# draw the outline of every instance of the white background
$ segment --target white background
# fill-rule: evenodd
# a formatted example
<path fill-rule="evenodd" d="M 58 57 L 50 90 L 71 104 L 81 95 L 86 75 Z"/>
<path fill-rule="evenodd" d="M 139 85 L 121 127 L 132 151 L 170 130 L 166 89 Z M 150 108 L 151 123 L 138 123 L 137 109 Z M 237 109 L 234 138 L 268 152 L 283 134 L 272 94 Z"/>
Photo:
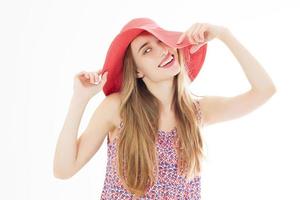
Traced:
<path fill-rule="evenodd" d="M 68 109 L 73 87 L 73 76 L 81 70 L 94 71 L 102 68 L 107 49 L 113 38 L 130 19 L 138 17 L 150 17 L 167 30 L 184 31 L 196 22 L 204 22 L 228 27 L 236 38 L 254 55 L 275 83 L 277 92 L 267 103 L 247 115 L 237 119 L 213 125 L 203 130 L 205 144 L 206 158 L 202 175 L 202 199 L 207 200 L 242 200 L 265 199 L 280 200 L 285 199 L 300 200 L 299 123 L 299 83 L 299 39 L 300 31 L 298 22 L 300 8 L 295 1 L 261 1 L 257 0 L 245 1 L 232 0 L 222 1 L 211 0 L 205 1 L 196 0 L 192 1 L 137 1 L 98 1 L 37 0 L 17 1 L 0 1 L 0 54 L 1 80 L 0 89 L 1 93 L 0 116 L 1 131 L 0 150 L 1 165 L 0 176 L 0 199 L 54 200 L 95 200 L 100 198 L 104 180 L 107 150 L 106 140 L 96 154 L 78 173 L 68 180 L 61 180 L 54 177 L 52 171 L 55 146 Z M 213 95 L 228 96 L 237 95 L 251 88 L 241 67 L 226 45 L 217 39 L 209 42 L 205 64 L 191 87 L 194 93 L 201 95 Z M 102 91 L 89 102 L 81 122 L 79 134 L 83 131 L 96 107 L 104 98 Z"/>

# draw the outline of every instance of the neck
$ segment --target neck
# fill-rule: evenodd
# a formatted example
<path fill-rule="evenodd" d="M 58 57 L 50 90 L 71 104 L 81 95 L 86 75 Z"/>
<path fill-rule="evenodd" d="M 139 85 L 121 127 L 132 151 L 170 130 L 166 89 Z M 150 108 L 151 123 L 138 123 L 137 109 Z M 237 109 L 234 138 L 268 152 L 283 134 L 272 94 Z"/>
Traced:
<path fill-rule="evenodd" d="M 162 81 L 158 83 L 150 83 L 152 84 L 146 83 L 147 87 L 152 94 L 159 100 L 160 104 L 160 111 L 163 112 L 169 112 L 173 110 L 172 106 L 172 102 L 174 91 L 173 79 L 169 79 L 171 80 Z"/>

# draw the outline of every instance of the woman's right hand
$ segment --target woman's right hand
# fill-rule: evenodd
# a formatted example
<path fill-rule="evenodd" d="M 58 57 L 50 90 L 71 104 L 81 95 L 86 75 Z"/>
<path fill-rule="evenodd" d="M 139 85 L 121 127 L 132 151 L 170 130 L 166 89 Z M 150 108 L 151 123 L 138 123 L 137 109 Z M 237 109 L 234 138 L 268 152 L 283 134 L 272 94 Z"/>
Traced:
<path fill-rule="evenodd" d="M 73 90 L 74 95 L 79 97 L 80 98 L 89 99 L 99 92 L 102 91 L 103 87 L 107 80 L 107 73 L 109 72 L 105 72 L 100 79 L 99 74 L 96 72 L 91 72 L 81 71 L 81 72 L 75 75 L 74 78 L 74 83 Z"/>

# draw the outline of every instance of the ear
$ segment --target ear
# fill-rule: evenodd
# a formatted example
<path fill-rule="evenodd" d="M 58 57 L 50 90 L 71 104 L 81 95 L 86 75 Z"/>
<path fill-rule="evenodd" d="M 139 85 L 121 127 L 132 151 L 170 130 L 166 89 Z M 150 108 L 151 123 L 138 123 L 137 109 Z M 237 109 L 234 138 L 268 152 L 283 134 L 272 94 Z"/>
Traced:
<path fill-rule="evenodd" d="M 137 76 L 137 78 L 144 78 L 145 75 L 141 72 L 137 71 L 136 70 Z"/>

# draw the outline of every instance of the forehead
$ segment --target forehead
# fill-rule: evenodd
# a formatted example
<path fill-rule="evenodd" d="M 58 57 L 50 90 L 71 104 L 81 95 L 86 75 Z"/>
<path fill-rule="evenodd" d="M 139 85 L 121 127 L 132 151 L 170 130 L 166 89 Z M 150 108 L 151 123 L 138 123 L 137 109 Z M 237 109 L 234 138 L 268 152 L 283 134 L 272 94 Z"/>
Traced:
<path fill-rule="evenodd" d="M 137 48 L 141 45 L 147 41 L 153 40 L 154 39 L 158 39 L 155 36 L 150 33 L 146 31 L 144 31 L 138 35 L 131 43 L 133 47 Z"/>

